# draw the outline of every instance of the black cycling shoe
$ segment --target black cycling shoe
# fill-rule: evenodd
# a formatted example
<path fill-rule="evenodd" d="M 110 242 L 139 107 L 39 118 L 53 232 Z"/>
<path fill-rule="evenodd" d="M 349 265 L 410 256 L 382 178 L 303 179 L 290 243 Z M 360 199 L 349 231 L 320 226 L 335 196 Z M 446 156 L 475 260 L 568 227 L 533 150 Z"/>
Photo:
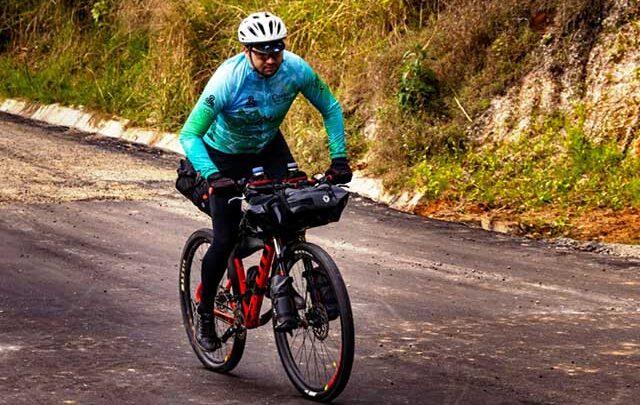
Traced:
<path fill-rule="evenodd" d="M 209 313 L 204 313 L 202 314 L 197 314 L 196 337 L 198 344 L 206 351 L 214 351 L 221 348 L 221 340 L 217 337 L 215 329 L 215 323 L 213 314 Z"/>

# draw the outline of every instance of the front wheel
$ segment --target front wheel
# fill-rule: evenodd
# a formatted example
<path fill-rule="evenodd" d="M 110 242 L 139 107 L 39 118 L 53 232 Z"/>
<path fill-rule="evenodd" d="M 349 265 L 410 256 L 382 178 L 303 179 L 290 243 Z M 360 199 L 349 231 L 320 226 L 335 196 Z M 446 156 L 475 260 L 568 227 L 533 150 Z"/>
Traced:
<path fill-rule="evenodd" d="M 316 245 L 306 242 L 293 246 L 287 265 L 289 275 L 293 280 L 293 294 L 297 296 L 295 301 L 298 311 L 299 327 L 290 332 L 275 332 L 275 338 L 279 356 L 288 376 L 296 388 L 306 397 L 312 400 L 326 402 L 338 396 L 346 386 L 350 377 L 354 356 L 354 327 L 350 301 L 345 284 L 334 261 L 326 252 Z"/>
<path fill-rule="evenodd" d="M 212 352 L 205 351 L 196 341 L 195 330 L 195 319 L 197 307 L 200 301 L 201 287 L 200 277 L 201 273 L 202 260 L 212 241 L 212 229 L 200 229 L 192 234 L 187 241 L 181 256 L 179 283 L 179 292 L 183 321 L 189 341 L 195 353 L 204 366 L 213 371 L 224 373 L 228 372 L 237 366 L 243 354 L 246 338 L 246 334 L 239 332 L 228 334 L 238 319 L 234 312 L 236 305 L 234 298 L 234 290 L 227 276 L 223 277 L 217 289 L 214 312 L 216 333 L 220 337 L 228 335 L 221 348 Z"/>

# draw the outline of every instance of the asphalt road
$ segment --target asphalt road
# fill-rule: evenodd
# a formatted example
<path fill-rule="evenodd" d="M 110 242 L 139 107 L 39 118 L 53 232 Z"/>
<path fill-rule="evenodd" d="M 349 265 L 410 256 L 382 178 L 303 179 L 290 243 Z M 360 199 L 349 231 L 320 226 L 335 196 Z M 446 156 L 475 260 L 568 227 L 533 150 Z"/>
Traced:
<path fill-rule="evenodd" d="M 4 115 L 0 119 L 0 212 L 0 404 L 231 404 L 240 403 L 295 404 L 304 402 L 290 383 L 280 365 L 270 327 L 250 331 L 244 359 L 231 375 L 219 375 L 205 370 L 190 349 L 181 321 L 178 298 L 178 261 L 183 242 L 193 230 L 208 225 L 208 220 L 173 191 L 171 182 L 176 156 L 48 126 L 38 125 Z M 340 223 L 309 231 L 309 239 L 325 248 L 335 258 L 348 284 L 356 323 L 356 357 L 350 384 L 335 403 L 435 404 L 638 404 L 640 391 L 640 260 L 576 251 L 561 245 L 494 234 L 459 224 L 440 222 L 399 213 L 354 197 Z"/>

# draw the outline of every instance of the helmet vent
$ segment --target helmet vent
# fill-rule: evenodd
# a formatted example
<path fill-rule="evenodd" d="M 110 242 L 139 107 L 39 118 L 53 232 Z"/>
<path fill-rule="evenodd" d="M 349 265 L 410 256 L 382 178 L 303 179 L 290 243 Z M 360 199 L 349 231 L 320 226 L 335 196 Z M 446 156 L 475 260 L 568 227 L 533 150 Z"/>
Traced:
<path fill-rule="evenodd" d="M 247 45 L 271 42 L 280 40 L 284 40 L 287 36 L 287 30 L 283 21 L 278 17 L 268 12 L 263 12 L 254 13 L 245 18 L 240 24 L 238 28 L 238 38 L 241 43 Z"/>

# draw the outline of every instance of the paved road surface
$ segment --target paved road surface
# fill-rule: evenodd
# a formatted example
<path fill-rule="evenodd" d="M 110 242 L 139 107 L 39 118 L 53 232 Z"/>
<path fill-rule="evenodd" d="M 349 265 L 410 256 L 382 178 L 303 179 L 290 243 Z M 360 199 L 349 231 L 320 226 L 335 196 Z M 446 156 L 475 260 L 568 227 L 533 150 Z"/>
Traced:
<path fill-rule="evenodd" d="M 208 220 L 173 193 L 171 180 L 176 157 L 58 128 L 37 125 L 4 115 L 0 117 L 0 385 L 0 404 L 229 404 L 242 403 L 295 404 L 304 402 L 288 381 L 278 359 L 269 327 L 251 331 L 243 360 L 231 376 L 216 375 L 202 368 L 187 343 L 180 316 L 177 291 L 177 262 L 183 242 L 193 230 L 208 225 Z M 561 246 L 489 233 L 461 225 L 428 220 L 395 212 L 354 197 L 341 222 L 309 232 L 309 239 L 325 247 L 338 263 L 349 286 L 357 328 L 357 354 L 350 384 L 336 403 L 485 404 L 634 404 L 640 396 L 640 261 L 574 251 Z"/>

